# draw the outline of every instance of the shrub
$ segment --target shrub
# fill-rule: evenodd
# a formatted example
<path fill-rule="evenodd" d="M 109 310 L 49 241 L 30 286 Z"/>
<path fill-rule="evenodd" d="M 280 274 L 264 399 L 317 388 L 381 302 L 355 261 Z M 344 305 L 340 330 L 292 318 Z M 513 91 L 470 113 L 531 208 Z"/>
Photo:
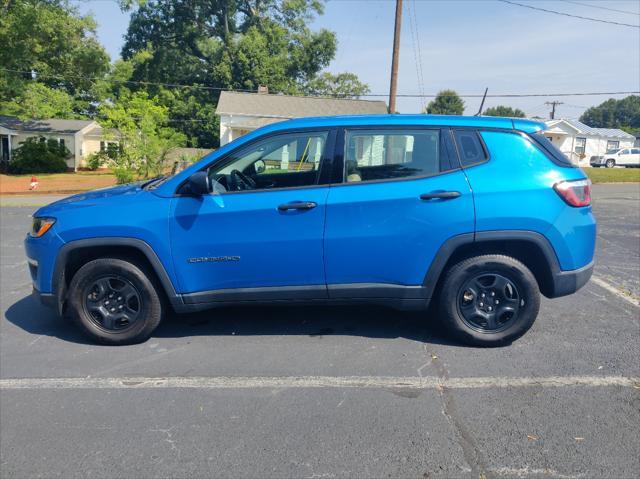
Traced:
<path fill-rule="evenodd" d="M 71 155 L 68 149 L 57 141 L 53 139 L 46 140 L 42 137 L 32 137 L 21 143 L 21 146 L 14 150 L 8 168 L 9 173 L 18 174 L 53 173 L 66 172 L 67 168 L 66 159 L 70 158 Z"/>
<path fill-rule="evenodd" d="M 129 168 L 125 167 L 117 167 L 113 170 L 116 177 L 117 184 L 124 184 L 133 182 L 135 178 L 135 175 L 133 170 Z"/>
<path fill-rule="evenodd" d="M 94 171 L 103 166 L 106 162 L 110 160 L 109 156 L 103 151 L 99 151 L 91 154 L 87 159 L 86 163 L 88 168 L 93 171 Z"/>

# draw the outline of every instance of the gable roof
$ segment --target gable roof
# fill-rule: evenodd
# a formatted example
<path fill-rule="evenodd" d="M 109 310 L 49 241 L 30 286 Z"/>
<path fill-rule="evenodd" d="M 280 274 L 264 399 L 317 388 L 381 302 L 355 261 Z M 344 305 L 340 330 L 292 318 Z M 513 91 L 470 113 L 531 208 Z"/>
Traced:
<path fill-rule="evenodd" d="M 561 119 L 557 120 L 551 120 L 546 122 L 549 128 L 551 128 L 562 122 L 565 123 L 577 131 L 577 133 L 608 138 L 619 138 L 634 139 L 634 136 L 619 129 L 599 128 L 593 128 L 577 120 L 569 119 Z"/>
<path fill-rule="evenodd" d="M 331 98 L 313 97 L 304 97 L 281 95 L 222 91 L 216 110 L 217 115 L 243 115 L 284 119 L 300 117 L 369 114 L 387 114 L 387 104 L 383 101 L 375 101 Z"/>
<path fill-rule="evenodd" d="M 53 119 L 31 120 L 21 120 L 14 117 L 4 116 L 0 116 L 0 126 L 18 132 L 60 133 L 73 134 L 81 130 L 95 122 L 91 120 L 75 120 Z"/>

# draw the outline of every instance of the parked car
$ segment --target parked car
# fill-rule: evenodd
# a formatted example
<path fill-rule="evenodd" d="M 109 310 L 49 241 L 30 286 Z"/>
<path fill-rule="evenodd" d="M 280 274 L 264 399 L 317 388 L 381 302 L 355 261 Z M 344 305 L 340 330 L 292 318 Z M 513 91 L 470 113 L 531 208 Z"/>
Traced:
<path fill-rule="evenodd" d="M 108 344 L 125 344 L 147 340 L 168 312 L 193 312 L 230 304 L 297 303 L 374 303 L 406 310 L 426 310 L 431 302 L 438 310 L 433 314 L 424 312 L 425 320 L 442 321 L 462 340 L 477 345 L 507 344 L 528 331 L 538 314 L 541 293 L 550 299 L 573 293 L 586 283 L 592 274 L 596 226 L 590 204 L 590 181 L 541 134 L 546 125 L 528 120 L 503 118 L 415 115 L 384 115 L 376 116 L 309 118 L 272 124 L 241 137 L 174 176 L 71 196 L 37 210 L 25 245 L 35 295 L 62 314 L 67 310 L 87 335 Z"/>
<path fill-rule="evenodd" d="M 616 166 L 631 167 L 640 167 L 640 147 L 633 147 L 631 148 L 624 148 L 611 150 L 607 151 L 605 155 L 597 156 L 592 156 L 590 159 L 590 165 L 593 167 L 603 167 L 612 168 Z"/>

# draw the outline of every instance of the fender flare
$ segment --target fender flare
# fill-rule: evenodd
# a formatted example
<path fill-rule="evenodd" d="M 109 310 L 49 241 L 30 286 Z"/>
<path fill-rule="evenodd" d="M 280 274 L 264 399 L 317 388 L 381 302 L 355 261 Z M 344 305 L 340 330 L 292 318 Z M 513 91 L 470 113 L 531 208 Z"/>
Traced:
<path fill-rule="evenodd" d="M 450 238 L 443 243 L 436 254 L 425 276 L 423 283 L 425 290 L 426 298 L 432 298 L 437 284 L 448 261 L 459 247 L 472 244 L 480 246 L 484 243 L 496 241 L 518 241 L 531 243 L 538 247 L 546 259 L 549 266 L 554 283 L 556 278 L 560 275 L 562 271 L 555 251 L 548 239 L 541 234 L 533 231 L 525 230 L 492 230 L 473 233 L 462 234 Z"/>
<path fill-rule="evenodd" d="M 136 238 L 124 237 L 98 237 L 93 238 L 74 240 L 64 244 L 60 249 L 57 256 L 55 264 L 52 285 L 52 291 L 57 303 L 58 313 L 62 314 L 67 292 L 66 289 L 66 280 L 64 273 L 70 253 L 82 249 L 97 247 L 120 246 L 133 248 L 142 253 L 149 262 L 152 268 L 156 274 L 169 300 L 174 307 L 180 307 L 182 304 L 182 298 L 177 294 L 173 284 L 163 264 L 151 246 L 144 241 Z"/>

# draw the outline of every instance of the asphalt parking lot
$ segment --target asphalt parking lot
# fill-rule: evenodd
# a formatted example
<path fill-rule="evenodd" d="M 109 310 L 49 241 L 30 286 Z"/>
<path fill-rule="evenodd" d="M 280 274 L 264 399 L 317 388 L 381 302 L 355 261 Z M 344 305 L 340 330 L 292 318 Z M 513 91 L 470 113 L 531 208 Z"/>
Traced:
<path fill-rule="evenodd" d="M 233 308 L 168 319 L 146 344 L 117 348 L 88 344 L 72 324 L 33 301 L 22 243 L 34 207 L 16 197 L 3 200 L 1 212 L 0 300 L 0 473 L 1 477 L 310 477 L 419 477 L 634 478 L 640 476 L 640 298 L 640 185 L 595 185 L 594 210 L 599 221 L 597 264 L 593 281 L 572 297 L 543 301 L 540 315 L 531 332 L 510 346 L 492 349 L 471 348 L 452 342 L 438 327 L 437 318 L 377 308 Z"/>

